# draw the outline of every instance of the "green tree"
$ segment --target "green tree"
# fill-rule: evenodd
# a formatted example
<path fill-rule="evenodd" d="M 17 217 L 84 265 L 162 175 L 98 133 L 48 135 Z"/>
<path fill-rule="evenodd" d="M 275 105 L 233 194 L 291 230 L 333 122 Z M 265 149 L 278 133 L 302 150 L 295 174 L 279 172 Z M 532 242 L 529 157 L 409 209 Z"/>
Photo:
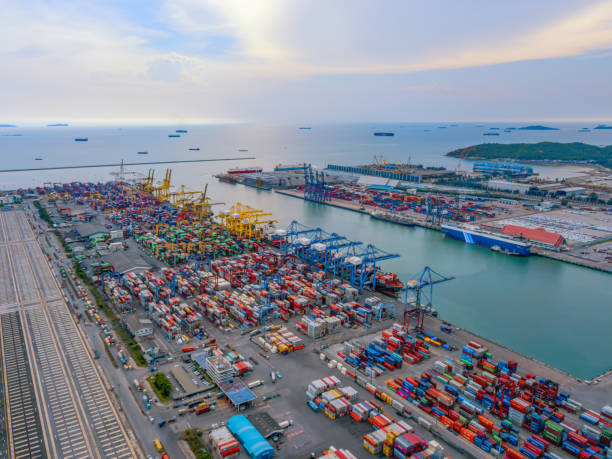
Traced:
<path fill-rule="evenodd" d="M 166 397 L 170 395 L 172 387 L 171 383 L 168 378 L 164 373 L 159 372 L 154 376 L 153 381 L 154 385 L 160 393 Z"/>
<path fill-rule="evenodd" d="M 589 194 L 588 199 L 589 201 L 596 202 L 598 201 L 598 195 L 594 192 L 593 192 Z"/>
<path fill-rule="evenodd" d="M 607 201 L 607 205 L 612 205 L 612 198 L 611 198 Z"/>

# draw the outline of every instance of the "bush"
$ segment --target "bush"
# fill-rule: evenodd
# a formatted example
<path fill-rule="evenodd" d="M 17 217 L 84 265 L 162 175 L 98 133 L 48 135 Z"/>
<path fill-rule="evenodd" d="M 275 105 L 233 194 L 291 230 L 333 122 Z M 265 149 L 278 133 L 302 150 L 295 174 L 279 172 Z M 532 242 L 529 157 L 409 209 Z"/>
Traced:
<path fill-rule="evenodd" d="M 212 458 L 201 438 L 202 432 L 198 429 L 193 430 L 188 429 L 183 432 L 181 439 L 187 442 L 192 452 L 197 459 L 210 459 Z"/>
<path fill-rule="evenodd" d="M 159 372 L 154 375 L 148 378 L 149 382 L 150 382 L 153 389 L 157 395 L 160 401 L 164 402 L 170 400 L 170 395 L 172 388 L 171 383 L 167 376 L 163 372 Z"/>

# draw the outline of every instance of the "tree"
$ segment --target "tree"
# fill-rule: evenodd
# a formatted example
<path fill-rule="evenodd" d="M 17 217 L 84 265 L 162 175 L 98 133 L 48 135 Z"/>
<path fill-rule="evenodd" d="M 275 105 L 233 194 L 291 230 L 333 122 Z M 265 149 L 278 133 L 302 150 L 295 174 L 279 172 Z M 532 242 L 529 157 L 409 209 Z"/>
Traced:
<path fill-rule="evenodd" d="M 564 198 L 561 201 L 561 205 L 563 206 L 567 206 L 568 204 L 568 199 Z"/>
<path fill-rule="evenodd" d="M 154 385 L 161 394 L 167 397 L 170 395 L 172 387 L 170 382 L 167 376 L 163 373 L 159 372 L 154 376 L 153 381 Z"/>
<path fill-rule="evenodd" d="M 607 201 L 607 205 L 612 205 L 612 198 L 611 198 Z"/>
<path fill-rule="evenodd" d="M 595 192 L 591 192 L 593 193 L 589 194 L 588 199 L 589 201 L 596 202 L 598 200 L 598 196 Z"/>

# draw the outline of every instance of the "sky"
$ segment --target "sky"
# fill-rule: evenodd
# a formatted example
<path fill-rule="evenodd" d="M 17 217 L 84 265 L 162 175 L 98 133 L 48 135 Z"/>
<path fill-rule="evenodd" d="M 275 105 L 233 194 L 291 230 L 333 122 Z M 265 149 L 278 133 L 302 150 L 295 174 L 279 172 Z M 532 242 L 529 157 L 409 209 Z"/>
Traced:
<path fill-rule="evenodd" d="M 86 2 L 63 0 L 0 0 L 0 122 L 177 123 L 211 123 L 244 122 L 275 123 L 475 121 L 612 121 L 612 1 L 566 0 L 424 0 L 91 0 Z"/>

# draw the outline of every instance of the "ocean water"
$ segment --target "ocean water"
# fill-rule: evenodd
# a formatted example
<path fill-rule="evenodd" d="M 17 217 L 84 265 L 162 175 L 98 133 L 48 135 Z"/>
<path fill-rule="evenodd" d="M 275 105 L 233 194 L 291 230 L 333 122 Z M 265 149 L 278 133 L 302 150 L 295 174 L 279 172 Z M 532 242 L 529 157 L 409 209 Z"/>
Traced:
<path fill-rule="evenodd" d="M 408 280 L 426 266 L 457 278 L 434 288 L 434 304 L 442 317 L 460 326 L 582 378 L 590 378 L 612 368 L 609 336 L 612 329 L 612 277 L 608 274 L 538 257 L 522 258 L 510 257 L 444 237 L 441 233 L 420 228 L 407 228 L 375 220 L 360 214 L 248 187 L 217 182 L 213 175 L 235 166 L 258 165 L 270 170 L 277 163 L 308 162 L 318 167 L 333 163 L 357 165 L 371 162 L 375 154 L 391 162 L 407 162 L 470 170 L 473 163 L 443 156 L 447 151 L 487 141 L 501 142 L 578 141 L 599 145 L 612 145 L 612 131 L 577 132 L 583 125 L 554 123 L 560 131 L 518 131 L 502 133 L 504 127 L 519 127 L 525 123 L 487 124 L 483 127 L 464 123 L 453 127 L 447 124 L 409 124 L 313 125 L 311 130 L 299 130 L 297 126 L 248 125 L 207 126 L 92 127 L 83 126 L 57 127 L 0 128 L 0 169 L 108 163 L 213 158 L 249 155 L 257 159 L 240 162 L 172 164 L 174 184 L 200 190 L 208 182 L 210 198 L 227 203 L 219 210 L 238 202 L 272 212 L 282 227 L 294 220 L 376 246 L 402 257 L 384 263 L 383 268 L 398 273 L 403 280 Z M 41 185 L 46 182 L 87 181 L 107 181 L 112 168 L 0 173 L 0 189 Z M 560 177 L 568 174 L 567 168 L 539 166 L 535 168 L 543 176 Z M 166 165 L 128 167 L 130 171 L 146 174 L 150 166 L 161 179 Z M 395 131 L 395 137 L 374 137 L 372 133 L 379 130 Z M 500 136 L 482 136 L 490 127 L 500 127 Z M 180 138 L 167 138 L 177 129 L 188 129 Z M 74 137 L 89 137 L 88 143 L 74 142 Z M 138 155 L 137 151 L 149 151 L 148 155 Z M 188 151 L 192 147 L 199 147 L 201 151 Z M 16 132 L 23 136 L 5 136 Z M 572 175 L 581 167 L 568 171 Z"/>

